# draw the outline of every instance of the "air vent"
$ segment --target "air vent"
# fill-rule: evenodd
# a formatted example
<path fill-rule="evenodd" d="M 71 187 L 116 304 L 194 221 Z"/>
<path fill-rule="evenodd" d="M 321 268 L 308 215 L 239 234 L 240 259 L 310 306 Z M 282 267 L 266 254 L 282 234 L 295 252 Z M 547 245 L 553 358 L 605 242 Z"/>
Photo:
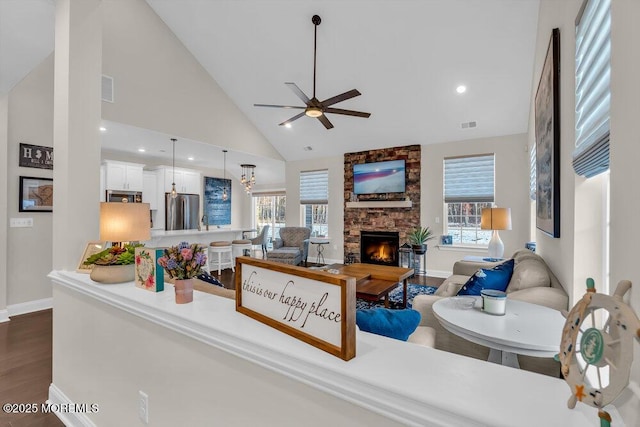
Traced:
<path fill-rule="evenodd" d="M 102 75 L 102 86 L 101 95 L 102 101 L 113 103 L 114 101 L 114 82 L 113 77 Z"/>
<path fill-rule="evenodd" d="M 314 149 L 310 146 L 306 146 L 302 149 L 304 149 L 304 151 L 311 151 Z"/>
<path fill-rule="evenodd" d="M 461 123 L 461 127 L 464 129 L 470 128 L 474 128 L 477 126 L 477 122 L 475 121 L 471 121 L 469 122 L 465 122 Z"/>

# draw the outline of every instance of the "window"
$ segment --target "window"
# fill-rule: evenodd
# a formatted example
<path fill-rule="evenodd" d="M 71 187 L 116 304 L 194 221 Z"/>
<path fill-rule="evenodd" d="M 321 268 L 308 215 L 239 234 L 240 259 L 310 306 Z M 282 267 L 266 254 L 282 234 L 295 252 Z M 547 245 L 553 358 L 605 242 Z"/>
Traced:
<path fill-rule="evenodd" d="M 328 236 L 328 170 L 318 170 L 316 171 L 304 171 L 300 172 L 300 189 L 301 221 L 302 225 L 311 229 L 311 236 Z"/>
<path fill-rule="evenodd" d="M 585 0 L 576 21 L 576 50 L 575 54 L 576 70 L 576 147 L 573 154 L 573 164 L 575 172 L 588 178 L 606 171 L 609 167 L 610 67 L 611 45 L 611 27 L 610 0 Z"/>
<path fill-rule="evenodd" d="M 266 225 L 270 226 L 269 236 L 271 241 L 278 237 L 280 228 L 285 227 L 285 217 L 286 197 L 284 192 L 270 193 L 256 193 L 254 192 L 252 196 L 253 201 L 254 221 L 254 227 L 260 231 Z"/>
<path fill-rule="evenodd" d="M 488 245 L 491 238 L 491 230 L 480 230 L 482 208 L 492 207 L 494 200 L 494 154 L 444 158 L 444 196 L 445 210 L 447 219 L 445 233 L 452 236 L 452 243 L 460 245 Z"/>

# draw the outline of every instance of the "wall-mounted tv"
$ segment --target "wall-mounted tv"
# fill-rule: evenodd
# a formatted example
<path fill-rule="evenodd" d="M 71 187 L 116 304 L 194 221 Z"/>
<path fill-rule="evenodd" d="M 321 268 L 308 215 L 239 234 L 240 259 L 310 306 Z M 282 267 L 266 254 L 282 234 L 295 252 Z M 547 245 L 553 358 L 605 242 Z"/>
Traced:
<path fill-rule="evenodd" d="M 387 161 L 359 164 L 355 164 L 353 168 L 354 184 L 354 194 L 361 194 L 400 193 L 405 192 L 405 160 L 394 160 L 392 161 Z"/>

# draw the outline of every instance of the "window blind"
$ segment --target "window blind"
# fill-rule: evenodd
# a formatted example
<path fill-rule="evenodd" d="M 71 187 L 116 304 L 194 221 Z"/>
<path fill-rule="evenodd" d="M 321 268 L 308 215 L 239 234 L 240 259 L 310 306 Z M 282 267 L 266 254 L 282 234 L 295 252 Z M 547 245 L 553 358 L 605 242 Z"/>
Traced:
<path fill-rule="evenodd" d="M 530 186 L 530 199 L 534 201 L 536 200 L 536 191 L 537 181 L 536 172 L 537 168 L 536 163 L 537 159 L 536 155 L 537 151 L 535 140 L 531 145 L 530 152 L 530 182 L 529 180 Z"/>
<path fill-rule="evenodd" d="M 445 203 L 473 202 L 494 202 L 494 154 L 486 154 L 482 155 L 444 158 L 444 199 Z"/>
<path fill-rule="evenodd" d="M 328 204 L 328 170 L 318 170 L 316 171 L 300 171 L 300 204 Z"/>
<path fill-rule="evenodd" d="M 586 0 L 576 21 L 576 147 L 573 154 L 573 166 L 576 173 L 590 178 L 609 169 L 610 68 L 611 46 L 611 27 L 610 0 Z"/>

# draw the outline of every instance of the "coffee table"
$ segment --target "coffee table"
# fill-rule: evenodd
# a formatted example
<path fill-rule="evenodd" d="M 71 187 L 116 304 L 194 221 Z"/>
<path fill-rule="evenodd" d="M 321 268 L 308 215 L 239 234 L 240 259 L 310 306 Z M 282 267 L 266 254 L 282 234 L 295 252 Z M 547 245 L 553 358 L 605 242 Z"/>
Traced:
<path fill-rule="evenodd" d="M 488 361 L 513 367 L 519 368 L 517 354 L 548 358 L 555 356 L 559 351 L 560 342 L 565 320 L 559 311 L 543 306 L 507 298 L 506 305 L 506 314 L 502 316 L 497 316 L 486 313 L 481 310 L 481 299 L 477 297 L 476 306 L 471 309 L 459 309 L 452 298 L 444 298 L 435 302 L 433 306 L 433 313 L 443 327 L 450 332 L 467 340 L 491 348 Z"/>
<path fill-rule="evenodd" d="M 328 267 L 339 271 L 339 273 L 356 278 L 356 297 L 369 300 L 377 301 L 384 297 L 385 308 L 389 306 L 389 301 L 388 296 L 389 292 L 395 288 L 399 282 L 403 282 L 403 301 L 402 306 L 406 309 L 407 301 L 408 278 L 412 276 L 414 272 L 412 268 L 405 268 L 393 266 L 359 263 L 356 263 L 347 265 L 335 264 Z"/>

